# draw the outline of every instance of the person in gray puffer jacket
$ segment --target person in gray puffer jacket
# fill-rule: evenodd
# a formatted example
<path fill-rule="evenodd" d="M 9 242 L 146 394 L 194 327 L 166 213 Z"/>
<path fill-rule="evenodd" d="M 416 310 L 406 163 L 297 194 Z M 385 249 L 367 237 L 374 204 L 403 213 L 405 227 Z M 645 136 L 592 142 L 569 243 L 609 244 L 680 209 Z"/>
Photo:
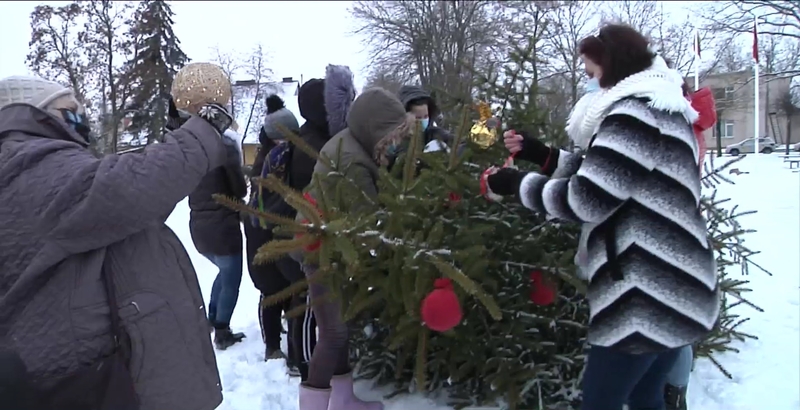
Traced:
<path fill-rule="evenodd" d="M 91 139 L 83 105 L 76 98 L 73 91 L 58 84 L 36 77 L 11 77 L 0 80 L 0 282 L 0 347 L 21 361 L 0 358 L 3 374 L 14 361 L 18 372 L 25 372 L 37 389 L 46 392 L 79 372 L 94 368 L 115 351 L 110 311 L 117 311 L 126 337 L 119 343 L 127 346 L 126 370 L 134 384 L 139 410 L 214 410 L 222 401 L 221 385 L 214 353 L 209 337 L 203 299 L 194 268 L 182 243 L 165 222 L 177 203 L 187 196 L 207 173 L 225 163 L 225 148 L 221 134 L 233 120 L 217 106 L 205 106 L 223 114 L 207 119 L 192 115 L 177 129 L 166 134 L 164 142 L 147 146 L 141 153 L 95 157 L 88 148 Z M 118 303 L 109 307 L 109 296 L 103 287 L 103 277 L 109 279 Z M 44 407 L 51 409 L 85 408 L 62 402 Z M 96 392 L 92 390 L 73 393 L 86 396 Z M 1 394 L 0 407 L 9 398 Z M 38 399 L 51 398 L 44 392 Z"/>

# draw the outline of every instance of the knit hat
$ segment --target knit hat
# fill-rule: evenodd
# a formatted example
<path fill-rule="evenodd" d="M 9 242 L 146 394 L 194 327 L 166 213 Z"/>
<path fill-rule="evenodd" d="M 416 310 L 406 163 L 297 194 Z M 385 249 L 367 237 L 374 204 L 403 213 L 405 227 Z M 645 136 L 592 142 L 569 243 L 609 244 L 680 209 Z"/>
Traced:
<path fill-rule="evenodd" d="M 286 130 L 296 134 L 299 132 L 299 124 L 293 113 L 285 107 L 283 100 L 279 96 L 272 94 L 267 99 L 267 113 L 263 127 L 266 134 L 269 139 L 286 139 Z M 282 131 L 279 125 L 286 129 Z"/>
<path fill-rule="evenodd" d="M 20 103 L 32 105 L 39 108 L 44 108 L 51 102 L 59 97 L 71 94 L 72 90 L 57 83 L 39 78 L 26 76 L 12 76 L 0 80 L 0 108 L 4 107 L 9 104 Z"/>

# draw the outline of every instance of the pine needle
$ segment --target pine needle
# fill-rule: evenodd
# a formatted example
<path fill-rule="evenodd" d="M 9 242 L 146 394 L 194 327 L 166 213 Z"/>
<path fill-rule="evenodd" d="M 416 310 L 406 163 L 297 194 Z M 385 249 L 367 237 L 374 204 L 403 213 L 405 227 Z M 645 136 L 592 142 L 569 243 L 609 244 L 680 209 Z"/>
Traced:
<path fill-rule="evenodd" d="M 318 227 L 322 225 L 322 220 L 319 215 L 319 211 L 310 203 L 305 199 L 301 193 L 293 189 L 284 183 L 274 175 L 270 174 L 265 178 L 253 178 L 254 183 L 258 184 L 280 195 L 284 200 L 288 204 Z"/>
<path fill-rule="evenodd" d="M 259 210 L 248 205 L 238 199 L 219 194 L 213 194 L 212 197 L 216 202 L 226 207 L 238 212 L 257 217 L 273 224 L 283 226 L 291 230 L 291 232 L 308 232 L 308 227 L 295 221 L 296 220 L 272 213 Z"/>
<path fill-rule="evenodd" d="M 319 237 L 312 234 L 307 234 L 300 237 L 290 239 L 278 240 L 273 240 L 266 243 L 259 248 L 254 258 L 253 263 L 257 265 L 267 264 L 295 252 L 303 252 L 304 248 L 318 241 Z"/>
<path fill-rule="evenodd" d="M 279 292 L 262 298 L 262 306 L 274 306 L 279 304 L 308 289 L 308 281 L 304 279 L 293 283 Z"/>
<path fill-rule="evenodd" d="M 290 143 L 307 155 L 313 159 L 317 161 L 326 161 L 326 159 L 321 157 L 319 151 L 316 150 L 298 135 L 282 125 L 283 124 L 276 124 L 278 129 L 286 138 Z"/>

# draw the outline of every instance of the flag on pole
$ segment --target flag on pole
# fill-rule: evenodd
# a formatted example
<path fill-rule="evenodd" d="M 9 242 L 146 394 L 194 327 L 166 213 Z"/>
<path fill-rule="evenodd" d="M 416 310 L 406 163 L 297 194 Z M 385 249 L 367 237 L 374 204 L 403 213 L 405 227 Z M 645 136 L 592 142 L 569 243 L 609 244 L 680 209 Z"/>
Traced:
<path fill-rule="evenodd" d="M 760 128 L 759 113 L 761 112 L 759 86 L 759 71 L 758 38 L 758 18 L 754 16 L 753 37 L 753 58 L 754 64 L 753 68 L 754 72 L 754 107 L 753 111 L 754 119 L 754 134 L 755 154 L 760 154 L 760 149 L 759 139 L 760 137 Z"/>
<path fill-rule="evenodd" d="M 695 29 L 693 49 L 695 54 L 694 59 L 694 88 L 696 92 L 699 88 L 699 68 L 701 60 L 701 52 L 699 30 Z"/>
<path fill-rule="evenodd" d="M 757 19 L 758 18 L 754 19 L 753 38 L 753 44 L 752 53 L 754 61 L 757 63 L 759 62 L 758 36 L 758 30 Z"/>
<path fill-rule="evenodd" d="M 694 41 L 694 47 L 693 47 L 695 55 L 698 59 L 698 61 L 701 57 L 701 46 L 699 32 L 696 28 L 695 30 Z"/>

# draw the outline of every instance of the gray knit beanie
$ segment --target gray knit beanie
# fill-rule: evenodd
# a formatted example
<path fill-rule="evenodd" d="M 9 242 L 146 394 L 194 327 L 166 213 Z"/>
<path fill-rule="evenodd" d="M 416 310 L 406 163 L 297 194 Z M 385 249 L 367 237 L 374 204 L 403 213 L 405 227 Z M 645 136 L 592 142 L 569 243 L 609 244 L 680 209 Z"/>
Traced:
<path fill-rule="evenodd" d="M 39 78 L 26 76 L 12 76 L 0 80 L 0 108 L 4 107 L 9 104 L 20 103 L 32 105 L 39 108 L 44 108 L 52 101 L 62 96 L 71 94 L 72 90 L 57 83 Z"/>
<path fill-rule="evenodd" d="M 279 109 L 276 111 L 266 115 L 264 126 L 264 131 L 269 139 L 278 140 L 286 139 L 285 130 L 282 131 L 278 126 L 279 125 L 291 132 L 297 134 L 299 131 L 299 124 L 295 116 L 291 111 L 284 107 Z"/>

